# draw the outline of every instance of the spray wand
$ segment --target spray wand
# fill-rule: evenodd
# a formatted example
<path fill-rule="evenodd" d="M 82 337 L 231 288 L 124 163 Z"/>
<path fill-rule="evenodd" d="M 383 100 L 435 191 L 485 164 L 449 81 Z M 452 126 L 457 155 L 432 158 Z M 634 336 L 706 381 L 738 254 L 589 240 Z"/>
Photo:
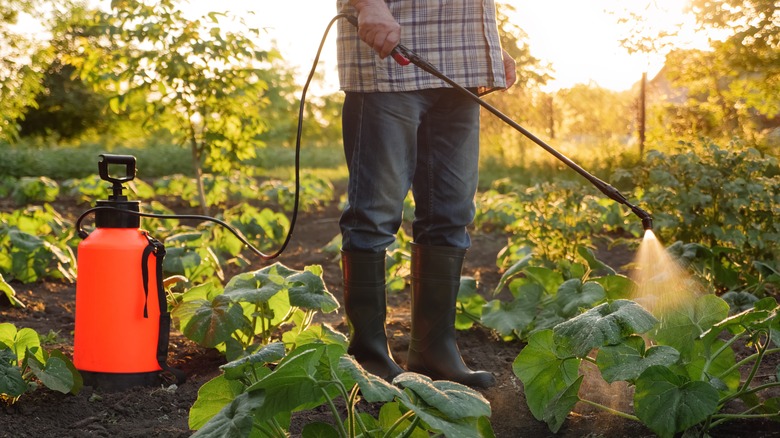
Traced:
<path fill-rule="evenodd" d="M 619 203 L 629 207 L 633 213 L 639 217 L 645 230 L 653 230 L 652 216 L 646 211 L 631 203 L 614 187 L 593 175 L 526 129 L 494 107 L 486 102 L 475 94 L 445 75 L 425 59 L 403 45 L 399 43 L 390 54 L 399 65 L 405 66 L 411 63 L 425 71 L 442 80 L 473 100 L 494 115 L 538 145 L 585 178 L 605 195 Z M 356 17 L 348 14 L 339 14 L 357 28 L 358 22 Z"/>

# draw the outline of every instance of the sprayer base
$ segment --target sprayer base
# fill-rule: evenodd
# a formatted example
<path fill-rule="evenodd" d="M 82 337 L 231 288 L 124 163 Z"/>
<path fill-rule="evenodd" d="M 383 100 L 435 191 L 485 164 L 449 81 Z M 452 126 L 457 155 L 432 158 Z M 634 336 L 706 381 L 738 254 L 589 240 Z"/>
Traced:
<path fill-rule="evenodd" d="M 160 386 L 163 382 L 159 371 L 138 373 L 109 373 L 85 371 L 79 370 L 85 386 L 89 386 L 106 391 L 122 391 L 133 387 L 142 386 Z"/>

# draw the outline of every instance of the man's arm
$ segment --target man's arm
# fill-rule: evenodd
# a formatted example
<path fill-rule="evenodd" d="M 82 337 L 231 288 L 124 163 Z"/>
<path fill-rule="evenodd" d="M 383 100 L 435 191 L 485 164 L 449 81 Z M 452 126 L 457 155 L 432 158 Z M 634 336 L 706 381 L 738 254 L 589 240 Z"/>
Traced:
<path fill-rule="evenodd" d="M 359 27 L 358 32 L 360 39 L 370 45 L 379 55 L 383 59 L 389 55 L 395 47 L 399 44 L 401 28 L 399 24 L 391 14 L 384 0 L 350 0 L 351 5 L 358 11 L 358 21 Z"/>

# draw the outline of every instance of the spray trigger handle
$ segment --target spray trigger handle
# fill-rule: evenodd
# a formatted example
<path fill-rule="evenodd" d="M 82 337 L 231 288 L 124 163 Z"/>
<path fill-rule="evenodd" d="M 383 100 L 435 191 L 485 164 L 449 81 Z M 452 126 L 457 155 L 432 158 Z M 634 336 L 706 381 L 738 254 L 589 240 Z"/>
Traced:
<path fill-rule="evenodd" d="M 98 164 L 99 172 L 101 179 L 112 183 L 113 196 L 108 199 L 113 200 L 127 200 L 122 194 L 124 188 L 122 184 L 130 181 L 135 178 L 136 164 L 136 160 L 134 156 L 126 155 L 104 154 L 99 154 L 100 160 Z M 125 176 L 121 177 L 112 177 L 109 172 L 109 165 L 125 165 Z"/>

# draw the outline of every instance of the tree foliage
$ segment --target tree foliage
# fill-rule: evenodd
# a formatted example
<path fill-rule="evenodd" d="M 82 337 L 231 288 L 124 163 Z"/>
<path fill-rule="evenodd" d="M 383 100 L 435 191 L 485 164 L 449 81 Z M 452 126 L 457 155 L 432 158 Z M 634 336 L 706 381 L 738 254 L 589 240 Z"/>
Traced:
<path fill-rule="evenodd" d="M 18 120 L 23 116 L 25 108 L 30 105 L 35 105 L 35 96 L 41 88 L 42 65 L 46 63 L 47 53 L 41 52 L 35 53 L 35 44 L 14 28 L 22 14 L 29 14 L 34 12 L 39 2 L 35 0 L 5 0 L 0 5 L 0 140 L 9 141 L 13 140 L 17 137 L 19 129 Z"/>
<path fill-rule="evenodd" d="M 754 71 L 760 71 L 768 69 L 770 74 L 778 75 L 780 67 L 780 33 L 777 28 L 780 24 L 780 7 L 776 0 L 691 0 L 690 9 L 695 13 L 697 21 L 703 30 L 715 29 L 727 32 L 728 36 L 722 45 L 718 43 L 715 48 L 730 54 L 729 59 L 734 65 Z"/>
<path fill-rule="evenodd" d="M 84 55 L 68 59 L 79 69 L 81 77 L 111 95 L 110 106 L 114 112 L 131 113 L 143 117 L 145 124 L 153 129 L 166 128 L 191 149 L 194 169 L 199 180 L 205 167 L 215 172 L 226 172 L 242 160 L 254 157 L 256 147 L 262 146 L 259 136 L 266 128 L 259 110 L 269 105 L 265 92 L 268 80 L 274 73 L 267 64 L 277 56 L 274 52 L 258 48 L 259 30 L 251 28 L 239 20 L 222 13 L 211 12 L 197 19 L 188 18 L 175 0 L 148 1 L 138 0 L 113 0 L 110 12 L 98 12 L 87 20 L 89 32 L 82 38 L 77 39 L 78 49 Z M 205 195 L 200 183 L 201 207 L 206 208 Z M 227 23 L 237 26 L 237 30 L 228 30 Z M 100 36 L 96 41 L 91 35 L 94 31 Z M 136 95 L 144 96 L 142 100 L 133 100 Z"/>

